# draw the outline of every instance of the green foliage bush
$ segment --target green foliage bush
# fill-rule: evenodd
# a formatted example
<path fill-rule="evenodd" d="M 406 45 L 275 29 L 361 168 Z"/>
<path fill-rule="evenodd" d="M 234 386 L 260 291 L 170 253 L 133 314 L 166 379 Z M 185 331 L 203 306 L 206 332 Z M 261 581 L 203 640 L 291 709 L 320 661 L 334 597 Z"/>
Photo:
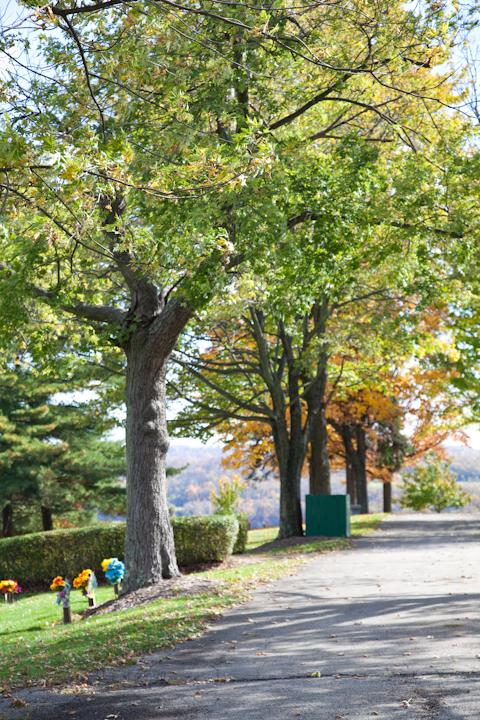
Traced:
<path fill-rule="evenodd" d="M 103 559 L 109 557 L 123 558 L 123 547 L 126 527 L 124 523 L 104 523 L 93 527 L 45 532 L 0 539 L 0 580 L 11 578 L 17 580 L 22 588 L 28 588 L 49 585 L 56 575 L 67 577 L 71 580 L 85 568 L 92 568 L 100 580 L 104 575 L 100 565 Z M 235 543 L 241 548 L 245 541 L 240 542 L 239 521 L 236 516 L 215 516 L 177 517 L 172 518 L 177 558 L 180 565 L 217 561 L 222 561 L 231 554 Z M 242 517 L 243 529 L 245 524 Z"/>
<path fill-rule="evenodd" d="M 237 515 L 239 527 L 237 537 L 233 549 L 233 554 L 240 554 L 245 552 L 248 536 L 248 532 L 250 527 L 250 523 L 247 517 L 241 514 Z"/>
<path fill-rule="evenodd" d="M 217 561 L 222 561 L 231 554 L 239 533 L 239 521 L 235 515 L 212 515 L 208 516 L 176 517 L 172 519 L 177 557 L 179 565 Z"/>
<path fill-rule="evenodd" d="M 463 507 L 471 501 L 467 492 L 463 491 L 461 487 L 456 481 L 456 475 L 449 470 L 450 463 L 444 461 L 433 452 L 429 452 L 425 456 L 423 462 L 415 467 L 413 471 L 405 473 L 403 477 L 403 492 L 399 503 L 404 507 L 416 511 L 421 511 L 432 509 L 439 513 L 443 510 L 451 507 L 456 508 Z"/>
<path fill-rule="evenodd" d="M 232 479 L 221 477 L 219 481 L 219 487 L 218 494 L 212 489 L 210 493 L 210 499 L 214 507 L 214 514 L 223 515 L 231 515 L 237 513 L 239 505 L 241 501 L 241 496 L 247 486 L 247 483 L 241 482 L 238 475 L 234 475 Z"/>

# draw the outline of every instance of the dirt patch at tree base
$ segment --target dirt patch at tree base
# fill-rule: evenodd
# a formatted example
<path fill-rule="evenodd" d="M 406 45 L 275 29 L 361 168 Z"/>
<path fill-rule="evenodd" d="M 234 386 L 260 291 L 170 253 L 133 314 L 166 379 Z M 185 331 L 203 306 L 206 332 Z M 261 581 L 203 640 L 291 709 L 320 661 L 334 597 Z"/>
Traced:
<path fill-rule="evenodd" d="M 265 543 L 254 549 L 249 551 L 249 553 L 263 553 L 271 550 L 314 543 L 328 540 L 337 539 L 337 538 L 322 536 L 313 536 L 309 537 L 303 536 L 288 537 L 290 538 L 279 539 Z"/>
<path fill-rule="evenodd" d="M 268 542 L 254 549 L 241 554 L 231 556 L 222 562 L 199 563 L 180 567 L 182 575 L 178 577 L 163 580 L 159 583 L 148 586 L 108 601 L 102 604 L 84 611 L 82 616 L 83 620 L 94 615 L 120 611 L 145 605 L 166 598 L 200 594 L 212 594 L 218 592 L 224 581 L 217 579 L 198 575 L 213 570 L 224 570 L 264 562 L 266 558 L 260 556 L 269 550 L 285 548 L 313 543 L 331 539 L 324 536 L 305 537 L 299 536 Z M 283 556 L 280 552 L 278 556 L 279 561 Z"/>
<path fill-rule="evenodd" d="M 212 594 L 216 592 L 221 584 L 220 580 L 204 577 L 197 577 L 193 575 L 183 575 L 181 576 L 162 580 L 161 583 L 153 584 L 127 594 L 121 595 L 98 606 L 85 610 L 82 616 L 84 618 L 112 612 L 117 612 L 149 604 L 158 600 L 166 598 L 200 594 Z"/>

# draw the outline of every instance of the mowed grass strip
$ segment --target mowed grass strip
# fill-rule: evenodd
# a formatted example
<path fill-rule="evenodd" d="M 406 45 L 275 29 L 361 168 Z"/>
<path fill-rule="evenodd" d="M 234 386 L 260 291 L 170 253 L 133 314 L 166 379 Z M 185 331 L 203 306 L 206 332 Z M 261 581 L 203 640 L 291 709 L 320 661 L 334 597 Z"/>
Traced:
<path fill-rule="evenodd" d="M 222 583 L 215 593 L 170 598 L 157 601 L 142 607 L 96 616 L 81 621 L 78 614 L 71 625 L 62 625 L 63 610 L 55 604 L 55 592 L 21 596 L 13 605 L 2 603 L 0 607 L 0 684 L 4 690 L 35 684 L 51 686 L 68 681 L 83 682 L 91 671 L 103 667 L 135 663 L 136 656 L 172 647 L 203 632 L 211 621 L 221 616 L 223 610 L 243 601 L 257 585 L 273 581 L 293 572 L 302 561 L 300 557 L 254 565 L 209 572 L 204 575 L 221 579 Z M 79 593 L 72 593 L 72 611 L 79 614 L 88 606 Z M 99 604 L 113 597 L 113 589 L 100 587 L 97 591 L 97 600 Z"/>
<path fill-rule="evenodd" d="M 352 538 L 367 535 L 377 529 L 379 525 L 388 515 L 387 513 L 379 513 L 375 514 L 355 515 L 351 516 L 351 534 Z M 330 540 L 323 541 L 297 546 L 289 546 L 269 551 L 274 553 L 281 552 L 317 552 L 323 550 L 341 549 L 350 546 L 349 539 L 337 538 Z M 249 531 L 246 550 L 252 550 L 265 543 L 270 542 L 276 539 L 278 534 L 278 527 L 257 529 Z"/>

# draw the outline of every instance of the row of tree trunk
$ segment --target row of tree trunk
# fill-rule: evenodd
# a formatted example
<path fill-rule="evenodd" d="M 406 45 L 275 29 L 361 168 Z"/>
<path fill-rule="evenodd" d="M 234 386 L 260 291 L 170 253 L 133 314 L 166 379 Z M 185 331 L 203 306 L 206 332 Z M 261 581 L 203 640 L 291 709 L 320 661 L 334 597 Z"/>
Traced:
<path fill-rule="evenodd" d="M 323 408 L 318 415 L 311 442 L 310 467 L 310 494 L 330 495 L 331 491 L 330 469 L 327 426 L 329 422 L 342 439 L 345 452 L 346 480 L 346 491 L 350 496 L 351 506 L 360 506 L 362 513 L 369 513 L 366 465 L 366 453 L 367 449 L 365 429 L 359 424 L 340 424 L 331 419 L 327 419 Z M 385 482 L 383 489 L 383 506 L 384 512 L 392 512 L 392 482 Z"/>
<path fill-rule="evenodd" d="M 2 537 L 10 537 L 14 535 L 13 512 L 13 504 L 10 502 L 3 507 L 2 514 Z M 48 531 L 53 530 L 53 521 L 51 509 L 45 506 L 41 506 L 42 526 L 44 531 Z"/>

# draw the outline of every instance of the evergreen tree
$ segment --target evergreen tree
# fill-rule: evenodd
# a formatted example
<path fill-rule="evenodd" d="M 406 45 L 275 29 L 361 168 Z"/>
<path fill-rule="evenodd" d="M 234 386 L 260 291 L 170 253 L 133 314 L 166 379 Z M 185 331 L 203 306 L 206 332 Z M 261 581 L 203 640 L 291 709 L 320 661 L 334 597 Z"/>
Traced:
<path fill-rule="evenodd" d="M 83 524 L 94 515 L 97 508 L 107 512 L 121 512 L 125 510 L 125 490 L 119 479 L 125 472 L 125 453 L 122 443 L 105 439 L 105 433 L 115 425 L 116 421 L 102 413 L 96 401 L 85 402 L 72 400 L 62 401 L 58 394 L 78 389 L 78 385 L 57 378 L 51 379 L 32 369 L 19 366 L 0 372 L 0 502 L 3 509 L 3 536 L 40 529 L 52 530 L 54 517 L 61 524 Z"/>

